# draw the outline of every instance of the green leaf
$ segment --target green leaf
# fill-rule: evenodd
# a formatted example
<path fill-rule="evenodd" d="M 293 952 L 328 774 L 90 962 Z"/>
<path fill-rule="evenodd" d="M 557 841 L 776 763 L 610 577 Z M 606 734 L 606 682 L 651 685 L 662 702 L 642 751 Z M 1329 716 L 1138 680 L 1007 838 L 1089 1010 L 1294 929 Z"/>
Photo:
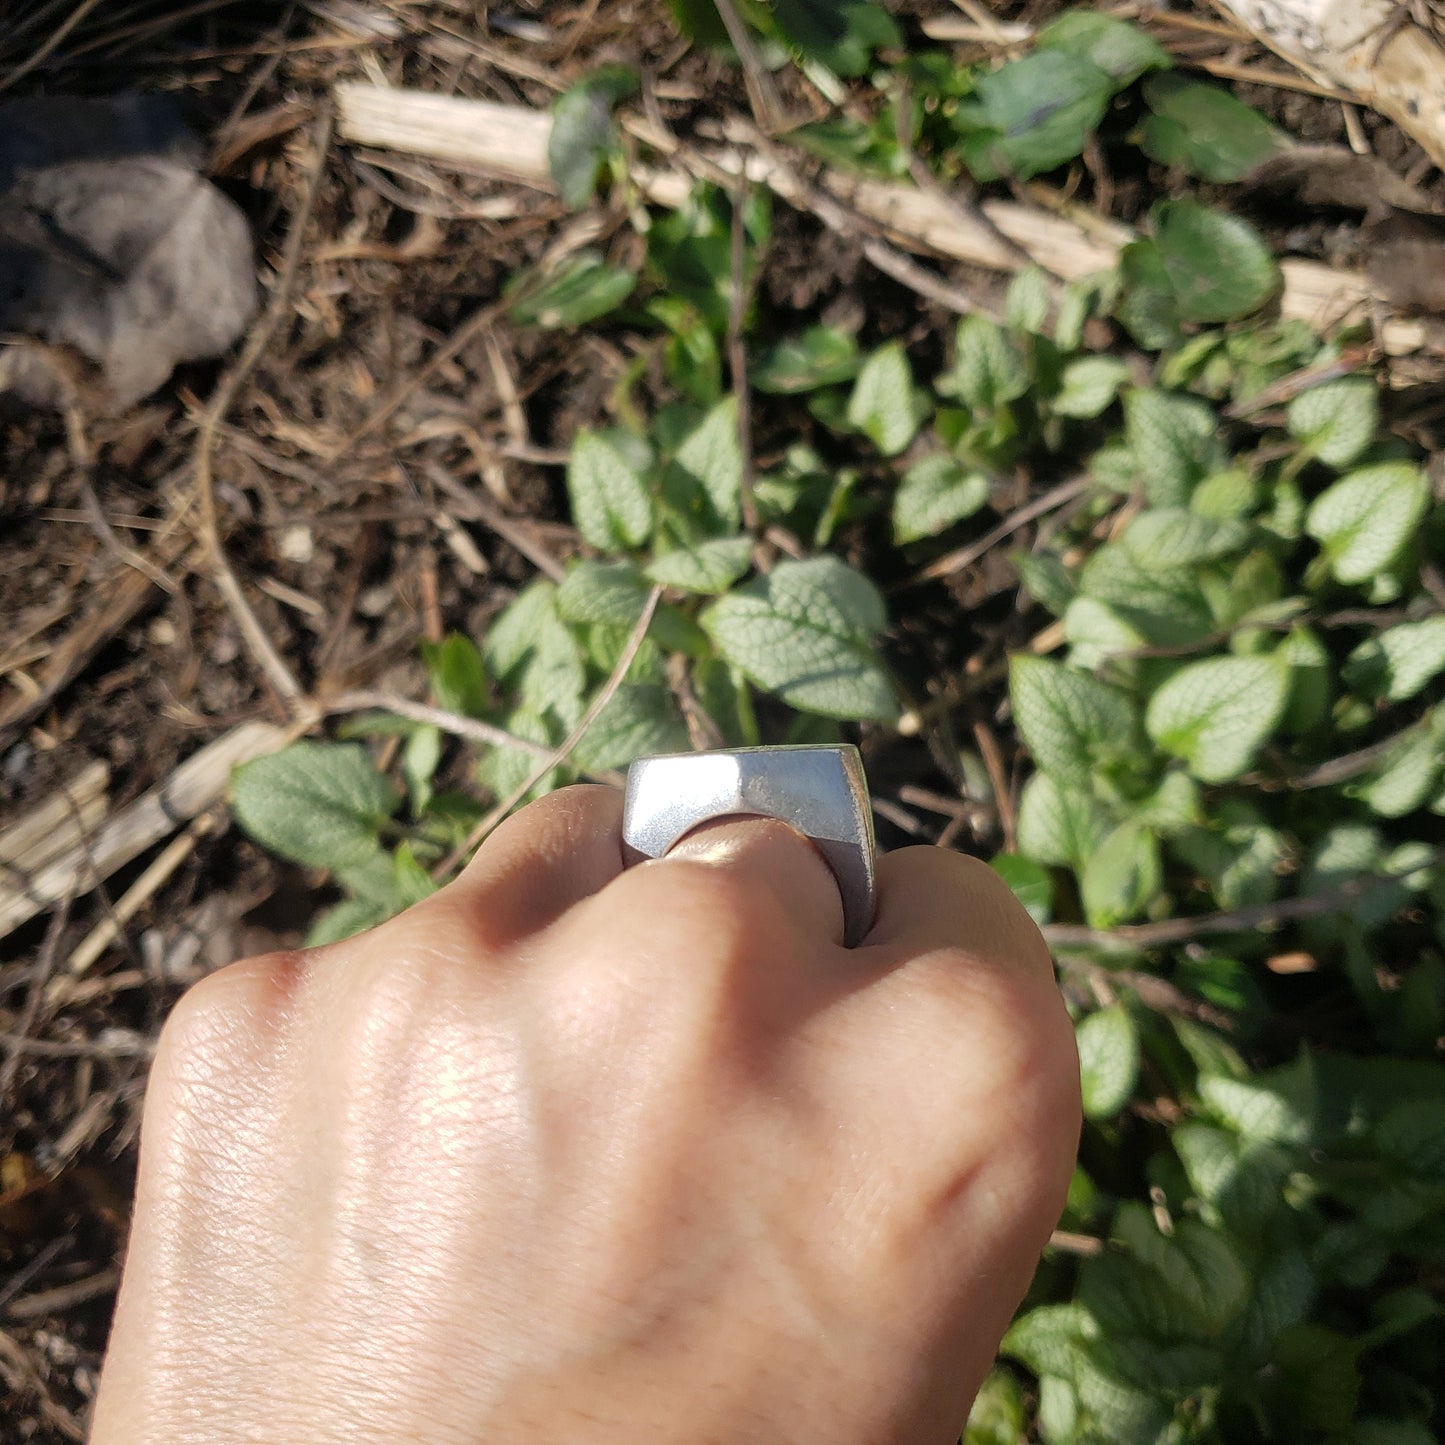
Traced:
<path fill-rule="evenodd" d="M 749 369 L 749 380 L 758 391 L 774 394 L 796 394 L 852 380 L 863 364 L 853 335 L 837 328 L 820 325 L 809 328 L 800 334 L 780 340 L 765 350 Z"/>
<path fill-rule="evenodd" d="M 622 686 L 606 704 L 574 750 L 574 760 L 582 770 L 592 772 L 624 767 L 641 756 L 690 750 L 688 733 L 669 688 L 658 685 Z"/>
<path fill-rule="evenodd" d="M 607 264 L 599 252 L 588 247 L 565 258 L 548 272 L 525 271 L 509 283 L 505 293 L 509 298 L 508 312 L 514 324 L 549 329 L 574 328 L 595 320 L 619 307 L 633 292 L 637 279 L 632 273 Z"/>
<path fill-rule="evenodd" d="M 1206 782 L 1225 782 L 1248 770 L 1260 746 L 1270 737 L 1281 719 L 1288 696 L 1289 669 L 1272 658 L 1219 657 L 1188 664 L 1172 675 L 1151 697 L 1144 719 L 1149 736 L 1170 754 L 1182 758 L 1195 776 Z"/>
<path fill-rule="evenodd" d="M 1091 316 L 1097 312 L 1101 304 L 1105 287 L 1103 278 L 1096 275 L 1066 282 L 1061 290 L 1054 326 L 1054 340 L 1059 351 L 1066 354 L 1077 351 L 1083 343 L 1084 328 Z"/>
<path fill-rule="evenodd" d="M 649 315 L 663 319 L 670 332 L 663 349 L 664 371 L 669 381 L 684 395 L 704 405 L 712 405 L 720 399 L 722 392 L 722 364 L 716 339 L 706 323 L 689 303 L 671 297 L 653 296 L 646 307 Z"/>
<path fill-rule="evenodd" d="M 939 378 L 935 387 L 941 394 L 956 397 L 967 407 L 990 414 L 1028 391 L 1031 379 L 1029 369 L 1021 352 L 1005 331 L 995 323 L 981 316 L 971 315 L 960 321 L 956 333 L 954 362 L 949 372 Z"/>
<path fill-rule="evenodd" d="M 700 594 L 718 594 L 724 592 L 749 569 L 753 540 L 745 535 L 704 541 L 693 547 L 674 550 L 657 557 L 646 569 L 646 575 L 653 582 Z"/>
<path fill-rule="evenodd" d="M 964 465 L 951 456 L 941 454 L 922 459 L 906 472 L 895 495 L 892 515 L 895 544 L 901 545 L 936 535 L 979 511 L 989 500 L 991 482 L 986 474 Z"/>
<path fill-rule="evenodd" d="M 556 595 L 556 609 L 564 621 L 583 624 L 603 623 L 630 628 L 641 614 L 649 592 L 648 585 L 634 565 L 627 561 L 603 562 L 582 559 L 571 563 Z"/>
<path fill-rule="evenodd" d="M 1171 168 L 1178 167 L 1206 181 L 1227 183 L 1239 180 L 1291 143 L 1289 137 L 1225 89 L 1176 75 L 1151 76 L 1142 89 L 1150 111 L 1138 130 L 1139 147 L 1152 159 Z"/>
<path fill-rule="evenodd" d="M 1255 478 L 1244 468 L 1231 468 L 1204 478 L 1194 490 L 1189 503 L 1190 510 L 1201 516 L 1216 520 L 1238 520 L 1249 516 L 1259 504 L 1260 494 Z"/>
<path fill-rule="evenodd" d="M 1305 522 L 1306 533 L 1321 543 L 1336 580 L 1348 584 L 1368 582 L 1391 565 L 1408 547 L 1425 513 L 1429 496 L 1427 480 L 1419 468 L 1404 462 L 1389 462 L 1358 469 L 1331 486 L 1310 505 Z"/>
<path fill-rule="evenodd" d="M 1108 604 L 1115 614 L 1153 645 L 1184 648 L 1209 639 L 1219 628 L 1201 586 L 1197 569 L 1187 568 L 1164 572 L 1149 572 L 1142 568 L 1122 545 L 1115 543 L 1098 547 L 1077 576 L 1080 594 Z"/>
<path fill-rule="evenodd" d="M 889 12 L 868 0 L 773 0 L 772 12 L 781 35 L 805 57 L 822 63 L 837 76 L 852 77 L 865 73 L 875 48 L 899 47 L 903 38 Z"/>
<path fill-rule="evenodd" d="M 848 401 L 846 414 L 849 424 L 864 433 L 885 456 L 897 455 L 911 443 L 926 411 L 914 387 L 912 373 L 906 352 L 901 343 L 893 342 L 878 349 L 864 362 Z"/>
<path fill-rule="evenodd" d="M 1281 1190 L 1292 1163 L 1288 1152 L 1272 1144 L 1249 1142 L 1226 1130 L 1198 1120 L 1189 1120 L 1175 1127 L 1169 1138 L 1183 1165 L 1190 1184 L 1199 1199 L 1215 1208 L 1231 1229 L 1248 1234 L 1259 1234 L 1282 1205 Z"/>
<path fill-rule="evenodd" d="M 1194 826 L 1200 818 L 1200 795 L 1196 782 L 1183 770 L 1169 769 L 1153 792 L 1130 803 L 1132 820 L 1149 827 L 1162 837 L 1171 837 Z"/>
<path fill-rule="evenodd" d="M 1014 1445 L 1025 1436 L 1026 1408 L 1022 1389 L 1017 1381 L 1003 1368 L 994 1368 L 985 1379 L 973 1402 L 960 1445 Z"/>
<path fill-rule="evenodd" d="M 308 930 L 304 942 L 306 948 L 317 948 L 341 941 L 367 931 L 386 921 L 393 912 L 373 897 L 356 897 L 345 899 L 319 915 Z"/>
<path fill-rule="evenodd" d="M 1044 1375 L 1039 1380 L 1037 1415 L 1040 1438 L 1051 1445 L 1060 1445 L 1081 1440 L 1079 1429 L 1080 1404 L 1078 1395 L 1071 1381 L 1051 1375 Z M 1028 1438 L 1020 1434 L 1019 1440 Z"/>
<path fill-rule="evenodd" d="M 703 659 L 693 668 L 692 683 L 701 708 L 716 725 L 728 746 L 758 746 L 760 739 L 749 687 L 741 672 L 722 659 L 715 656 Z"/>
<path fill-rule="evenodd" d="M 1342 678 L 1349 687 L 1369 698 L 1397 702 L 1413 697 L 1445 668 L 1445 616 L 1435 616 L 1420 621 L 1399 624 L 1362 643 L 1351 652 L 1342 667 Z"/>
<path fill-rule="evenodd" d="M 1347 377 L 1323 382 L 1302 392 L 1288 404 L 1287 423 L 1290 434 L 1303 442 L 1307 451 L 1328 466 L 1340 468 L 1354 461 L 1374 441 L 1379 425 L 1378 391 L 1374 382 L 1366 378 Z"/>
<path fill-rule="evenodd" d="M 556 586 L 540 576 L 522 590 L 492 621 L 482 643 L 483 662 L 500 679 L 507 681 L 534 651 L 540 631 L 549 624 L 556 625 L 558 620 L 555 605 Z"/>
<path fill-rule="evenodd" d="M 398 845 L 391 859 L 394 883 L 397 898 L 401 908 L 406 908 L 429 897 L 437 891 L 437 885 L 415 855 L 410 843 L 404 841 Z"/>
<path fill-rule="evenodd" d="M 528 586 L 494 622 L 483 642 L 483 657 L 493 674 L 515 691 L 525 711 L 536 716 L 548 712 L 569 726 L 581 716 L 585 671 L 577 640 L 557 612 L 557 587 L 545 579 L 539 579 Z"/>
<path fill-rule="evenodd" d="M 1408 1100 L 1397 1105 L 1388 1112 L 1377 1127 L 1376 1136 L 1382 1155 L 1402 1173 L 1430 1185 L 1445 1185 L 1445 1112 L 1438 1098 Z"/>
<path fill-rule="evenodd" d="M 822 556 L 802 561 L 782 561 L 768 574 L 717 600 L 699 618 L 723 656 L 759 686 L 773 692 L 793 707 L 831 717 L 894 719 L 898 709 L 890 680 L 879 662 L 872 642 L 887 622 L 883 601 L 871 582 L 832 556 Z"/>
<path fill-rule="evenodd" d="M 1113 607 L 1090 596 L 1078 596 L 1071 601 L 1063 616 L 1065 640 L 1070 644 L 1069 664 L 1087 671 L 1096 671 L 1112 660 L 1133 652 L 1147 642 L 1147 638 Z"/>
<path fill-rule="evenodd" d="M 1037 773 L 1026 782 L 1020 800 L 1017 830 L 1019 848 L 1028 857 L 1046 865 L 1065 866 L 1081 871 L 1110 829 L 1109 816 L 1103 805 L 1084 788 L 1063 784 L 1046 773 Z"/>
<path fill-rule="evenodd" d="M 1310 1322 L 1290 1327 L 1275 1339 L 1269 1370 L 1261 1372 L 1265 1407 L 1271 1434 L 1277 1435 L 1287 1430 L 1294 1438 L 1312 1440 L 1338 1436 L 1348 1428 L 1356 1410 L 1360 1385 L 1356 1343 L 1320 1325 Z"/>
<path fill-rule="evenodd" d="M 1006 288 L 1004 306 L 1004 323 L 1011 330 L 1041 335 L 1048 315 L 1051 299 L 1049 284 L 1043 272 L 1036 266 L 1028 266 L 1013 277 Z"/>
<path fill-rule="evenodd" d="M 1350 1445 L 1438 1445 L 1438 1436 L 1425 1424 L 1417 1420 L 1390 1418 L 1376 1416 L 1357 1420 Z"/>
<path fill-rule="evenodd" d="M 1303 610 L 1302 599 L 1283 599 L 1284 582 L 1274 555 L 1265 547 L 1256 547 L 1245 555 L 1231 561 L 1229 568 L 1199 568 L 1196 574 L 1220 631 L 1230 631 L 1245 621 L 1267 623 L 1288 621 Z M 1263 638 L 1241 629 L 1234 640 L 1235 650 L 1242 652 L 1259 652 L 1263 646 Z"/>
<path fill-rule="evenodd" d="M 584 669 L 576 638 L 560 620 L 553 618 L 541 633 L 534 651 L 522 674 L 518 697 L 524 709 L 541 714 L 550 714 L 569 727 L 577 722 L 583 710 Z"/>
<path fill-rule="evenodd" d="M 232 803 L 239 823 L 257 842 L 282 857 L 305 866 L 339 869 L 360 864 L 380 852 L 379 830 L 400 802 L 395 789 L 376 769 L 362 745 L 302 741 L 237 767 L 232 778 Z"/>
<path fill-rule="evenodd" d="M 1326 897 L 1337 896 L 1343 886 L 1364 875 L 1378 875 L 1389 871 L 1382 835 L 1377 828 L 1357 821 L 1333 822 L 1315 837 L 1311 857 L 1301 877 L 1300 890 L 1305 896 Z M 1400 908 L 1410 894 L 1403 880 L 1399 884 L 1383 885 L 1352 899 L 1339 899 L 1333 916 L 1326 915 L 1323 925 L 1332 936 L 1338 932 L 1340 921 L 1346 918 L 1361 929 L 1376 928 Z"/>
<path fill-rule="evenodd" d="M 470 639 L 457 633 L 450 633 L 438 644 L 422 642 L 422 654 L 428 670 L 429 685 L 439 707 L 473 718 L 482 717 L 488 706 L 486 674 L 481 653 Z"/>
<path fill-rule="evenodd" d="M 1158 203 L 1151 212 L 1156 246 L 1173 294 L 1179 318 L 1185 322 L 1220 323 L 1240 318 L 1259 309 L 1278 292 L 1283 277 L 1267 246 L 1250 224 L 1225 212 L 1185 198 Z"/>
<path fill-rule="evenodd" d="M 1009 1328 L 1000 1345 L 1000 1353 L 1019 1360 L 1037 1376 L 1073 1377 L 1077 1349 L 1081 1344 L 1098 1338 L 1099 1328 L 1091 1314 L 1079 1305 L 1067 1303 L 1038 1306 L 1020 1315 Z"/>
<path fill-rule="evenodd" d="M 1307 627 L 1295 626 L 1278 648 L 1278 656 L 1290 666 L 1290 694 L 1283 722 L 1285 731 L 1294 735 L 1307 734 L 1323 723 L 1328 713 L 1332 695 L 1331 660 L 1329 651 L 1316 633 Z"/>
<path fill-rule="evenodd" d="M 1080 892 L 1087 921 L 1094 928 L 1109 929 L 1140 915 L 1156 897 L 1162 885 L 1162 872 L 1157 838 L 1151 830 L 1132 820 L 1121 824 L 1108 833 L 1085 864 L 1080 881 Z"/>
<path fill-rule="evenodd" d="M 829 165 L 856 173 L 895 178 L 906 168 L 899 150 L 898 140 L 885 110 L 868 120 L 838 115 L 789 130 L 790 141 Z"/>
<path fill-rule="evenodd" d="M 1121 748 L 1127 749 L 1136 735 L 1136 719 L 1128 694 L 1073 668 L 1038 657 L 1015 655 L 1010 662 L 1010 693 L 1016 723 L 1039 768 L 1061 781 L 1088 785 L 1099 758 Z"/>
<path fill-rule="evenodd" d="M 668 7 L 681 33 L 709 48 L 720 49 L 730 46 L 730 40 L 726 26 L 712 0 L 667 0 Z"/>
<path fill-rule="evenodd" d="M 1113 403 L 1129 374 L 1127 365 L 1120 359 L 1108 356 L 1091 355 L 1077 358 L 1067 363 L 1062 372 L 1060 390 L 1051 403 L 1052 409 L 1057 415 L 1078 419 L 1090 419 L 1098 416 Z"/>
<path fill-rule="evenodd" d="M 1090 62 L 1109 77 L 1116 89 L 1124 89 L 1150 70 L 1168 70 L 1173 64 L 1172 58 L 1158 43 L 1138 27 L 1092 9 L 1076 8 L 1059 15 L 1040 30 L 1035 41 L 1036 47 L 1066 51 Z"/>
<path fill-rule="evenodd" d="M 727 332 L 732 292 L 731 269 L 730 206 L 717 190 L 698 182 L 684 205 L 654 220 L 647 235 L 648 263 L 666 296 L 691 304 L 717 334 Z"/>
<path fill-rule="evenodd" d="M 686 479 L 686 484 L 696 486 L 706 498 L 717 529 L 731 533 L 741 522 L 741 498 L 744 464 L 738 432 L 737 398 L 729 396 L 710 409 L 701 422 L 688 434 L 679 447 L 669 470 Z"/>
<path fill-rule="evenodd" d="M 1243 800 L 1234 799 L 1222 804 L 1208 827 L 1188 829 L 1171 840 L 1171 849 L 1203 876 L 1221 909 L 1234 909 L 1272 902 L 1279 890 L 1279 872 L 1290 856 L 1283 835 L 1267 824 L 1257 809 Z"/>
<path fill-rule="evenodd" d="M 610 109 L 616 100 L 636 89 L 636 77 L 621 66 L 610 66 L 561 94 L 552 105 L 552 125 L 548 140 L 548 164 L 565 204 L 574 210 L 586 205 L 593 195 L 604 163 L 616 144 Z"/>
<path fill-rule="evenodd" d="M 1222 1232 L 1190 1218 L 1180 1221 L 1170 1238 L 1159 1233 L 1152 1217 L 1141 1206 L 1127 1216 L 1120 1214 L 1138 1227 L 1119 1231 L 1124 1240 L 1153 1271 L 1183 1317 L 1191 1321 L 1191 1335 L 1216 1338 L 1236 1319 L 1248 1300 L 1250 1276 L 1232 1241 Z"/>
<path fill-rule="evenodd" d="M 1219 436 L 1219 421 L 1212 407 L 1201 400 L 1150 389 L 1125 392 L 1126 437 L 1138 482 L 1148 502 L 1156 506 L 1186 506 L 1193 488 L 1206 476 L 1223 468 L 1226 458 Z"/>
<path fill-rule="evenodd" d="M 1436 792 L 1442 768 L 1445 764 L 1445 750 L 1429 728 L 1418 728 L 1388 752 L 1359 787 L 1358 794 L 1371 810 L 1383 817 L 1399 818 L 1424 805 Z"/>
<path fill-rule="evenodd" d="M 1186 350 L 1185 336 L 1172 283 L 1157 244 L 1148 238 L 1126 244 L 1120 252 L 1118 266 L 1119 293 L 1115 300 L 1114 312 L 1140 347 L 1150 351 Z"/>
<path fill-rule="evenodd" d="M 534 754 L 514 747 L 504 746 L 491 749 L 482 755 L 476 766 L 477 780 L 498 800 L 508 797 L 525 782 L 539 764 L 539 760 Z M 554 746 L 562 740 L 563 726 L 524 704 L 514 710 L 505 718 L 504 725 L 510 735 L 529 741 Z M 525 802 L 542 796 L 560 786 L 571 776 L 558 766 L 549 770 L 526 795 Z"/>
<path fill-rule="evenodd" d="M 567 482 L 574 523 L 585 540 L 604 553 L 639 547 L 645 542 L 652 528 L 652 502 L 642 478 L 613 446 L 594 433 L 585 430 L 576 437 L 567 469 Z"/>
<path fill-rule="evenodd" d="M 1111 77 L 1090 61 L 1058 49 L 1041 49 L 978 79 L 976 105 L 960 109 L 960 119 L 974 120 L 980 129 L 963 135 L 962 157 L 975 179 L 983 181 L 1009 176 L 1024 180 L 1057 167 L 1079 155 L 1101 121 L 1115 86 Z"/>
<path fill-rule="evenodd" d="M 1312 1086 L 1307 1078 L 1281 1072 L 1270 1083 L 1259 1077 L 1249 1082 L 1217 1076 L 1201 1076 L 1198 1086 L 1201 1098 L 1217 1118 L 1248 1140 L 1269 1143 L 1298 1145 L 1308 1143 L 1314 1127 L 1314 1102 Z"/>
<path fill-rule="evenodd" d="M 427 811 L 432 797 L 432 781 L 443 753 L 443 736 L 439 728 L 427 725 L 418 725 L 411 733 L 404 746 L 401 758 L 401 770 L 407 786 L 413 815 L 419 817 Z"/>
<path fill-rule="evenodd" d="M 1014 552 L 1008 557 L 1018 572 L 1021 584 L 1031 596 L 1055 616 L 1062 616 L 1075 595 L 1075 585 L 1072 575 L 1062 561 L 1051 553 L 1041 552 L 1032 553 Z"/>
<path fill-rule="evenodd" d="M 1098 1121 L 1112 1119 L 1125 1107 L 1133 1093 L 1137 1081 L 1140 1058 L 1140 1040 L 1137 1026 L 1127 1008 L 1119 1003 L 1084 1017 L 1075 1030 L 1079 1055 L 1084 1114 L 1087 1118 Z"/>
<path fill-rule="evenodd" d="M 610 676 L 625 651 L 632 630 L 630 626 L 612 623 L 582 624 L 578 629 L 586 662 L 594 669 Z M 660 608 L 648 635 L 643 641 L 621 680 L 629 684 L 660 683 L 666 679 L 666 663 L 656 635 Z M 704 637 L 700 647 L 705 650 L 707 645 Z"/>
<path fill-rule="evenodd" d="M 1121 544 L 1139 566 L 1148 572 L 1158 572 L 1218 560 L 1242 549 L 1249 542 L 1249 529 L 1240 522 L 1214 520 L 1179 507 L 1162 507 L 1145 510 L 1131 521 L 1120 538 Z"/>
<path fill-rule="evenodd" d="M 1047 869 L 1031 859 L 1018 854 L 1000 853 L 990 861 L 990 865 L 1008 885 L 1036 923 L 1043 924 L 1049 921 L 1052 913 L 1053 891 L 1053 880 Z"/>

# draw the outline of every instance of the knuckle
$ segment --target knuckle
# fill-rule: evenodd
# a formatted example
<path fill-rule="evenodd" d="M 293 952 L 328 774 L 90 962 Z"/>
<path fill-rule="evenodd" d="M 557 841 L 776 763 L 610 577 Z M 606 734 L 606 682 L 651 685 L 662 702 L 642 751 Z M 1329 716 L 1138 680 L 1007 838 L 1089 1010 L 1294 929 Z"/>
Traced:
<path fill-rule="evenodd" d="M 278 1048 L 289 1018 L 294 1014 L 309 966 L 305 954 L 294 951 L 261 956 L 230 965 L 196 983 L 177 1003 L 161 1028 L 152 1073 L 151 1093 L 159 1100 L 180 1101 L 219 1093 L 229 1096 L 254 1086 L 263 1073 L 262 1063 Z"/>
<path fill-rule="evenodd" d="M 301 952 L 291 951 L 264 955 L 231 964 L 205 977 L 186 992 L 176 1004 L 161 1031 L 160 1048 L 178 1055 L 209 1047 L 216 1039 L 238 1031 L 257 1030 L 275 1022 L 292 1004 L 307 965 Z"/>

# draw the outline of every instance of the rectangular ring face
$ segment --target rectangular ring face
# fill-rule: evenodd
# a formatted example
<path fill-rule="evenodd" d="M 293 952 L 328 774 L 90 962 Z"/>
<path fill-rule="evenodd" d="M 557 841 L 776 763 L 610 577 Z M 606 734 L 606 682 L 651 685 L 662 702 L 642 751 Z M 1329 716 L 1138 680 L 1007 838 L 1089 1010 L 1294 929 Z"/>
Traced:
<path fill-rule="evenodd" d="M 636 760 L 629 770 L 624 808 L 623 843 L 637 858 L 660 858 L 687 833 L 706 822 L 726 816 L 766 816 L 783 821 L 809 839 L 821 852 L 837 880 L 844 907 L 846 944 L 856 944 L 871 924 L 875 903 L 874 842 L 870 801 L 860 756 L 853 746 L 810 745 L 664 755 Z"/>

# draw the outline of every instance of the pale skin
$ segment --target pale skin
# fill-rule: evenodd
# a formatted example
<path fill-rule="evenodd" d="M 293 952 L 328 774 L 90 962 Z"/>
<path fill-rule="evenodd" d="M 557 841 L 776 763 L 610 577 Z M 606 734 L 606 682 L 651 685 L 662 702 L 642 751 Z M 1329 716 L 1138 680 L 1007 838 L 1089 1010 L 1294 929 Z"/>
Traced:
<path fill-rule="evenodd" d="M 622 869 L 618 794 L 580 786 L 543 798 L 499 828 L 457 882 L 383 927 L 338 946 L 247 960 L 212 975 L 184 997 L 163 1031 L 147 1096 L 133 1233 L 94 1422 L 92 1445 L 232 1445 L 232 1441 L 364 1445 L 623 1445 L 837 1445 L 942 1445 L 956 1435 L 1062 1207 L 1080 1128 L 1074 1040 L 1042 938 L 1007 889 L 986 866 L 950 852 L 914 847 L 881 858 L 878 920 L 862 947 L 844 951 L 838 890 L 813 846 L 780 822 L 728 819 L 693 834 L 667 859 Z"/>

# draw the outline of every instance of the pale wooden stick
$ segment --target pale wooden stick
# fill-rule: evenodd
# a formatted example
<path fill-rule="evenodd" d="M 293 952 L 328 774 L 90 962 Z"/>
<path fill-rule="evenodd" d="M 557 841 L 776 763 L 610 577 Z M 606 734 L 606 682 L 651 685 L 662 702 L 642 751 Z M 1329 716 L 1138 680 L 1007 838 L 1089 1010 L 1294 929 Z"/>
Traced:
<path fill-rule="evenodd" d="M 1440 36 L 1413 23 L 1410 7 L 1399 0 L 1215 0 L 1216 6 L 1237 21 L 1273 51 L 1311 75 L 1320 75 L 1396 122 L 1402 130 L 1416 140 L 1438 166 L 1445 166 L 1445 47 Z"/>
<path fill-rule="evenodd" d="M 84 973 L 100 958 L 119 935 L 120 929 L 133 918 L 194 850 L 199 840 L 214 830 L 220 820 L 214 813 L 204 812 L 163 849 L 70 955 L 66 964 L 67 976 L 53 980 L 47 992 L 49 1001 L 70 996 L 71 979 Z"/>
<path fill-rule="evenodd" d="M 207 745 L 178 767 L 167 781 L 151 790 L 17 885 L 8 881 L 0 886 L 0 938 L 61 899 L 88 891 L 132 859 L 219 800 L 227 791 L 233 767 L 281 747 L 310 725 L 308 720 L 286 730 L 258 720 L 244 723 Z"/>
<path fill-rule="evenodd" d="M 1088 224 L 1032 206 L 992 199 L 981 202 L 987 221 L 970 224 L 948 200 L 907 185 L 828 171 L 821 183 L 828 193 L 883 230 L 898 245 L 1001 271 L 1018 271 L 1022 258 L 999 240 L 990 225 L 1052 273 L 1066 279 L 1078 279 L 1112 269 L 1123 246 L 1137 237 L 1129 228 L 1094 216 Z M 337 86 L 340 137 L 351 142 L 471 166 L 552 191 L 546 153 L 550 117 L 524 108 L 350 82 Z M 1364 275 L 1305 260 L 1284 260 L 1281 312 L 1324 332 L 1359 314 L 1370 300 L 1370 286 Z M 789 171 L 744 144 L 710 150 L 698 159 L 716 173 L 765 185 L 781 197 L 806 210 L 808 201 Z M 692 189 L 693 175 L 677 164 L 666 167 L 636 166 L 632 177 L 650 200 L 667 207 L 679 206 Z M 1432 344 L 1421 323 L 1389 318 L 1380 339 L 1389 354 L 1404 354 Z M 735 123 L 731 131 L 745 141 L 748 128 Z"/>
<path fill-rule="evenodd" d="M 0 875 L 12 872 L 32 874 L 75 845 L 84 832 L 97 825 L 107 812 L 105 792 L 109 779 L 109 766 L 104 760 L 95 760 L 29 813 L 0 833 Z"/>

